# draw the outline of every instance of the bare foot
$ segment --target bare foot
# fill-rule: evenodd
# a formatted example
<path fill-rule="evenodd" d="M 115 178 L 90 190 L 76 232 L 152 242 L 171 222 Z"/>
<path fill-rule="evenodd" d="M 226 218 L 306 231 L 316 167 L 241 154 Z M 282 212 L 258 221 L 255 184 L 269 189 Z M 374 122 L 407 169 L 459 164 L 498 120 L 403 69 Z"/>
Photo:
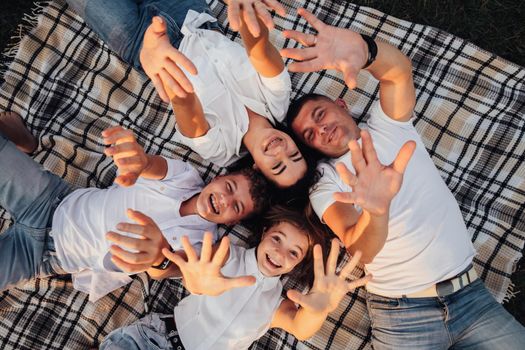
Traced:
<path fill-rule="evenodd" d="M 38 143 L 35 137 L 30 133 L 25 124 L 21 116 L 14 112 L 0 112 L 0 131 L 10 140 L 15 144 L 18 149 L 24 152 L 29 154 L 36 150 Z"/>

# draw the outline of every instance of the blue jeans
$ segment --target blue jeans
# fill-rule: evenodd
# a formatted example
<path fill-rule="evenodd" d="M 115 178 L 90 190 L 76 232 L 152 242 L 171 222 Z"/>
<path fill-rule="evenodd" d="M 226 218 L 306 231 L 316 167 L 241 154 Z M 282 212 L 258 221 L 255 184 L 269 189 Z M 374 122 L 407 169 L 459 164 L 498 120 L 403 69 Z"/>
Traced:
<path fill-rule="evenodd" d="M 176 330 L 173 313 L 169 314 L 151 313 L 131 324 L 131 325 L 119 328 L 109 333 L 101 344 L 98 350 L 140 350 L 144 349 L 153 350 L 184 350 L 184 347 L 180 339 Z"/>
<path fill-rule="evenodd" d="M 73 190 L 70 185 L 57 176 L 44 170 L 41 165 L 19 150 L 0 133 L 0 205 L 9 212 L 15 223 L 0 235 L 0 261 L 2 265 L 0 275 L 0 291 L 7 289 L 36 277 L 44 277 L 60 273 L 65 273 L 60 267 L 54 251 L 53 241 L 49 234 L 54 211 L 62 199 Z"/>
<path fill-rule="evenodd" d="M 91 29 L 96 32 L 103 41 L 124 60 L 136 68 L 141 69 L 139 58 L 143 37 L 146 30 L 151 23 L 152 17 L 159 15 L 165 19 L 168 27 L 168 35 L 173 46 L 178 48 L 183 36 L 180 30 L 182 26 L 187 13 L 190 9 L 200 13 L 204 12 L 211 13 L 205 0 L 67 0 L 68 5 L 81 16 Z M 204 28 L 209 29 L 219 29 L 218 23 L 205 23 Z"/>
<path fill-rule="evenodd" d="M 523 349 L 525 345 L 525 330 L 492 296 L 485 287 L 482 281 L 479 279 L 455 293 L 445 297 L 427 298 L 389 298 L 367 293 L 367 304 L 372 323 L 372 343 L 375 350 L 390 349 L 483 349 L 491 350 L 498 349 Z"/>

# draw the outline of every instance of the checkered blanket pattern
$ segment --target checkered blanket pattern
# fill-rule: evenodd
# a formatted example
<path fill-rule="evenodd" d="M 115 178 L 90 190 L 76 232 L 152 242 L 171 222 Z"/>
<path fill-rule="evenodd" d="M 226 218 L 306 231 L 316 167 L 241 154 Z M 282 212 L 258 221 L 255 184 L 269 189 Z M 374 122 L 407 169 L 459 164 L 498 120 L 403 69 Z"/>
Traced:
<path fill-rule="evenodd" d="M 295 9 L 302 5 L 314 12 L 326 23 L 359 31 L 394 44 L 412 58 L 417 91 L 416 126 L 443 177 L 457 199 L 478 253 L 475 259 L 475 267 L 491 292 L 501 301 L 507 293 L 514 264 L 521 255 L 525 236 L 525 143 L 521 142 L 525 129 L 525 70 L 458 38 L 437 29 L 399 20 L 372 9 L 337 0 L 286 0 L 287 18 L 275 17 L 277 29 L 313 30 L 304 21 L 295 17 Z M 198 168 L 204 179 L 209 180 L 223 170 L 202 160 L 196 154 L 172 141 L 175 130 L 173 114 L 158 98 L 151 84 L 142 75 L 125 64 L 103 44 L 81 19 L 69 10 L 62 0 L 56 0 L 41 11 L 36 28 L 25 37 L 3 78 L 4 82 L 0 90 L 0 109 L 19 112 L 41 143 L 34 159 L 76 186 L 108 186 L 116 174 L 111 160 L 103 155 L 100 132 L 108 126 L 119 124 L 134 130 L 146 151 L 186 160 Z M 22 287 L 0 294 L 0 349 L 78 349 L 96 347 L 112 329 L 131 323 L 148 311 L 169 312 L 186 292 L 176 280 L 153 282 L 142 274 L 135 277 L 133 282 L 93 304 L 87 301 L 87 296 L 74 290 L 68 276 L 36 280 Z M 331 314 L 318 334 L 308 341 L 302 342 L 280 330 L 272 330 L 252 346 L 253 349 L 369 349 L 370 331 L 363 290 L 348 294 L 336 311 Z M 373 101 L 378 99 L 378 83 L 366 72 L 359 76 L 359 88 L 353 91 L 347 89 L 339 74 L 330 71 L 310 74 L 292 74 L 294 97 L 312 91 L 345 98 L 359 122 L 366 119 Z M 223 2 L 211 0 L 210 7 L 227 29 L 226 12 Z M 223 230 L 241 244 L 249 233 L 242 226 Z M 279 47 L 298 45 L 272 32 L 272 40 Z M 10 224 L 9 215 L 0 208 L 0 232 Z M 239 42 L 238 35 L 228 30 L 229 37 Z M 294 286 L 297 282 L 288 280 L 286 286 Z"/>

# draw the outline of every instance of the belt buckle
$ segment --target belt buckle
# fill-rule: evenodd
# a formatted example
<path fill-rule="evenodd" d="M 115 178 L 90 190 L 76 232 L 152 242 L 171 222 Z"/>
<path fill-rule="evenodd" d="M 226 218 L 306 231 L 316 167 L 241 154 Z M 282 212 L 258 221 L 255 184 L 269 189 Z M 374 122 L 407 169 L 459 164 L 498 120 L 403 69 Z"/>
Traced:
<path fill-rule="evenodd" d="M 437 295 L 441 297 L 449 295 L 455 292 L 453 284 L 450 279 L 445 281 L 439 282 L 436 286 L 436 291 Z"/>

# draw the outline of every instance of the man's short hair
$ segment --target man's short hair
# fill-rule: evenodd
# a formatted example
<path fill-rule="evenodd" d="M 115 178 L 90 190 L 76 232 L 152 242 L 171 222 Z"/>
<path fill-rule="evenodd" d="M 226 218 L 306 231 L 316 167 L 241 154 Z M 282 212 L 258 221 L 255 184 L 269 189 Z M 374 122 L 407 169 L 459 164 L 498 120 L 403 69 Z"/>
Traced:
<path fill-rule="evenodd" d="M 308 93 L 295 100 L 291 102 L 286 117 L 286 123 L 291 130 L 292 124 L 295 119 L 298 115 L 304 104 L 310 101 L 316 101 L 324 99 L 327 100 L 332 101 L 328 96 L 322 95 L 314 93 Z"/>

